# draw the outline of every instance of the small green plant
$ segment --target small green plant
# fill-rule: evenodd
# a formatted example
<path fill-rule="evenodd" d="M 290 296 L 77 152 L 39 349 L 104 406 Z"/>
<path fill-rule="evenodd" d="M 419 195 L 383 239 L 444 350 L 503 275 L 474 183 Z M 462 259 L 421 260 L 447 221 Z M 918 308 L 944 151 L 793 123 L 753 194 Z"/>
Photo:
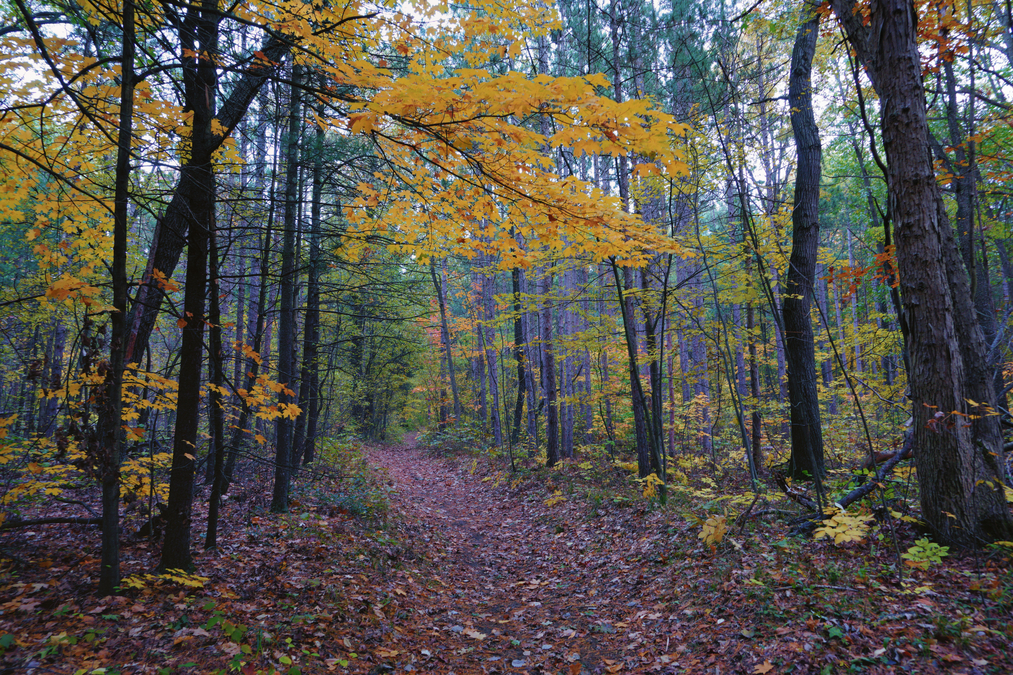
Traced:
<path fill-rule="evenodd" d="M 918 569 L 927 570 L 932 564 L 941 562 L 943 557 L 948 555 L 949 547 L 939 545 L 934 542 L 930 542 L 927 538 L 916 540 L 915 545 L 909 548 L 906 553 L 901 556 L 905 561 L 906 565 Z"/>

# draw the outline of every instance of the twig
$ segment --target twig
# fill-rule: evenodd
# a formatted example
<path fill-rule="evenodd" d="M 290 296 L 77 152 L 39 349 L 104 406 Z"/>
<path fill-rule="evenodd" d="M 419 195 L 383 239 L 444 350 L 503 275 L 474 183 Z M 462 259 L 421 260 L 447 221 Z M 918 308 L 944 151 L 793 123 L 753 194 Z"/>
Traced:
<path fill-rule="evenodd" d="M 760 497 L 760 493 L 757 493 L 752 501 L 745 511 L 736 518 L 734 522 L 735 523 L 739 524 L 738 534 L 741 534 L 745 526 L 749 514 Z"/>

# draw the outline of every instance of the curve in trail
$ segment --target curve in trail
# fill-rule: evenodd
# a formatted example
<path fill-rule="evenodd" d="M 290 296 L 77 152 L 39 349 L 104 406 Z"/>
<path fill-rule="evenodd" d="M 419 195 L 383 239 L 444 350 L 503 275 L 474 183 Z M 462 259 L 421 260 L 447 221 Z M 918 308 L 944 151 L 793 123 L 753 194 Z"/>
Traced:
<path fill-rule="evenodd" d="M 644 561 L 654 548 L 645 533 L 644 518 L 627 510 L 623 517 L 588 519 L 586 508 L 569 502 L 547 506 L 544 496 L 524 495 L 470 474 L 457 461 L 432 458 L 415 449 L 383 447 L 370 452 L 371 463 L 386 470 L 395 489 L 394 506 L 417 536 L 416 547 L 426 549 L 426 566 L 412 568 L 407 593 L 401 592 L 392 640 L 379 653 L 396 672 L 471 673 L 528 673 L 683 672 L 676 662 L 683 647 L 674 605 L 661 600 L 657 578 L 644 579 L 644 567 L 664 560 Z M 700 650 L 703 662 L 729 663 L 716 646 Z M 658 575 L 668 574 L 668 567 L 654 567 Z"/>

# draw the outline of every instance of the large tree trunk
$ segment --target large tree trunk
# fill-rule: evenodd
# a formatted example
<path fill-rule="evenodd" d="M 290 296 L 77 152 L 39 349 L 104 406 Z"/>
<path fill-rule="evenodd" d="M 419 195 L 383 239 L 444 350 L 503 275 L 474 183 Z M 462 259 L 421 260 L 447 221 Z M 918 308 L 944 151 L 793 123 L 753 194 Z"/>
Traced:
<path fill-rule="evenodd" d="M 315 444 L 319 414 L 319 380 L 320 298 L 321 246 L 321 235 L 324 131 L 318 126 L 316 133 L 315 154 L 313 168 L 312 202 L 309 241 L 309 257 L 305 324 L 299 404 L 304 413 L 300 417 L 296 443 L 296 460 L 307 464 L 313 461 L 315 454 Z"/>
<path fill-rule="evenodd" d="M 192 565 L 190 544 L 195 462 L 198 441 L 201 370 L 203 351 L 204 305 L 209 235 L 214 225 L 215 193 L 215 177 L 211 154 L 218 144 L 210 126 L 216 114 L 214 105 L 217 76 L 214 60 L 217 49 L 219 12 L 216 0 L 204 0 L 203 5 L 190 7 L 180 33 L 182 53 L 198 55 L 184 57 L 185 98 L 193 114 L 193 129 L 191 137 L 191 162 L 179 190 L 191 207 L 188 216 L 187 272 L 185 282 L 183 326 L 176 421 L 165 535 L 159 569 L 190 569 Z"/>
<path fill-rule="evenodd" d="M 821 148 L 812 105 L 811 67 L 818 35 L 819 15 L 813 6 L 807 3 L 803 7 L 803 21 L 798 29 L 792 56 L 789 84 L 789 105 L 798 158 L 792 219 L 793 239 L 782 304 L 790 410 L 791 440 L 790 474 L 794 480 L 815 480 L 819 486 L 825 471 L 814 350 L 814 337 L 810 313 L 819 243 L 819 203 Z"/>
<path fill-rule="evenodd" d="M 119 550 L 119 520 L 120 466 L 124 435 L 122 425 L 122 391 L 124 360 L 125 316 L 127 305 L 127 246 L 130 167 L 134 89 L 134 65 L 135 41 L 133 0 L 123 0 L 120 110 L 115 177 L 114 212 L 114 245 L 112 265 L 113 308 L 110 321 L 111 325 L 109 370 L 106 376 L 102 439 L 105 451 L 102 473 L 102 550 L 98 592 L 100 596 L 112 595 L 120 583 Z"/>
<path fill-rule="evenodd" d="M 1013 537 L 1013 525 L 1000 482 L 1004 479 L 1002 439 L 997 415 L 986 415 L 973 420 L 969 415 L 982 412 L 967 401 L 995 406 L 995 395 L 987 370 L 987 351 L 975 318 L 969 283 L 942 203 L 929 151 L 926 106 L 917 41 L 917 16 L 913 6 L 903 0 L 873 0 L 868 28 L 853 14 L 854 0 L 834 0 L 834 9 L 846 29 L 850 41 L 866 68 L 882 102 L 881 125 L 888 161 L 891 216 L 894 224 L 903 308 L 909 332 L 910 378 L 917 462 L 923 517 L 941 543 L 967 547 Z"/>
<path fill-rule="evenodd" d="M 301 66 L 295 65 L 293 69 L 289 106 L 289 118 L 286 157 L 286 185 L 281 280 L 281 310 L 278 331 L 278 380 L 285 387 L 279 397 L 279 404 L 294 404 L 293 380 L 295 373 L 296 318 L 295 314 L 296 292 L 296 233 L 298 228 L 300 140 L 302 123 L 300 94 L 301 90 Z M 287 512 L 289 486 L 293 464 L 292 460 L 293 420 L 286 414 L 277 419 L 275 470 L 271 509 L 274 513 Z"/>

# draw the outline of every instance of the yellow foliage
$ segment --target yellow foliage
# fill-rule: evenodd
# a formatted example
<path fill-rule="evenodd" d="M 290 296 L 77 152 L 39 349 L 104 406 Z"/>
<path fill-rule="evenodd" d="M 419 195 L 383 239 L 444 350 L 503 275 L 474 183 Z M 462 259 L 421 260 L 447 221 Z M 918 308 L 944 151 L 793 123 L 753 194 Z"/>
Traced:
<path fill-rule="evenodd" d="M 644 497 L 649 499 L 658 497 L 658 487 L 664 485 L 664 481 L 655 473 L 651 473 L 646 476 L 637 480 L 642 486 L 642 493 Z"/>
<path fill-rule="evenodd" d="M 845 543 L 855 541 L 861 541 L 868 532 L 873 517 L 866 515 L 850 516 L 843 509 L 835 508 L 832 515 L 823 521 L 823 525 L 815 530 L 815 538 L 831 537 L 835 544 Z"/>
<path fill-rule="evenodd" d="M 203 588 L 209 578 L 189 573 L 179 569 L 172 569 L 163 574 L 156 575 L 152 574 L 133 575 L 122 580 L 121 587 L 140 590 L 150 586 L 160 586 L 164 581 L 190 588 Z"/>
<path fill-rule="evenodd" d="M 712 516 L 703 523 L 702 529 L 698 536 L 707 545 L 714 546 L 722 541 L 727 531 L 727 520 L 725 516 Z"/>
<path fill-rule="evenodd" d="M 544 504 L 551 507 L 559 503 L 567 501 L 566 497 L 562 496 L 561 490 L 555 490 L 549 498 L 544 501 Z"/>
<path fill-rule="evenodd" d="M 163 476 L 168 476 L 166 471 L 171 465 L 171 453 L 158 453 L 150 457 L 137 457 L 129 459 L 121 465 L 121 478 L 122 490 L 124 494 L 131 492 L 142 499 L 146 499 L 149 495 L 154 494 L 162 502 L 168 502 L 169 486 L 167 482 L 152 482 L 152 476 L 161 470 Z"/>

